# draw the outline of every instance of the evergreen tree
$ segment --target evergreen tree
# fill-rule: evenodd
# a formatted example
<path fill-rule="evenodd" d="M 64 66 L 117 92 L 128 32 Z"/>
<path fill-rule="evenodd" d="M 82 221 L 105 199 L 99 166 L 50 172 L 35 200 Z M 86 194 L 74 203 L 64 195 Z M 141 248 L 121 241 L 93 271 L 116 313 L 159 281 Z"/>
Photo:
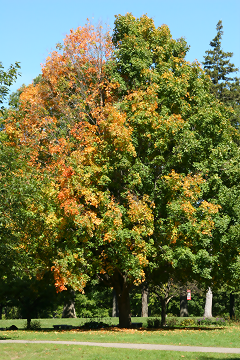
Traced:
<path fill-rule="evenodd" d="M 230 61 L 234 53 L 230 52 L 225 52 L 222 50 L 221 43 L 223 32 L 223 27 L 222 22 L 220 19 L 216 26 L 217 34 L 211 42 L 210 41 L 211 50 L 206 51 L 206 56 L 204 56 L 205 61 L 203 62 L 204 68 L 206 72 L 210 77 L 212 81 L 211 91 L 215 96 L 219 100 L 226 105 L 232 107 L 234 111 L 230 119 L 233 126 L 239 129 L 240 121 L 240 79 L 236 77 L 230 76 L 240 70 L 232 63 Z M 212 295 L 210 287 L 206 297 L 206 300 L 205 311 L 204 316 L 209 316 L 211 309 L 206 310 L 207 303 L 212 307 Z M 230 316 L 232 317 L 233 310 L 234 309 L 230 308 Z M 234 295 L 231 293 L 231 298 L 234 299 Z M 209 310 L 209 314 L 205 313 Z M 235 301 L 232 299 L 232 303 Z"/>
<path fill-rule="evenodd" d="M 236 73 L 239 69 L 232 63 L 230 61 L 233 55 L 233 52 L 225 52 L 222 50 L 221 43 L 223 32 L 223 27 L 222 22 L 220 19 L 216 26 L 217 34 L 214 38 L 210 43 L 211 49 L 206 51 L 206 56 L 204 56 L 205 61 L 203 62 L 204 68 L 206 72 L 210 77 L 212 81 L 211 91 L 216 97 L 218 99 L 225 104 L 232 107 L 235 111 L 231 117 L 231 121 L 234 126 L 239 127 L 240 107 L 240 80 L 237 76 L 233 77 L 232 74 Z"/>

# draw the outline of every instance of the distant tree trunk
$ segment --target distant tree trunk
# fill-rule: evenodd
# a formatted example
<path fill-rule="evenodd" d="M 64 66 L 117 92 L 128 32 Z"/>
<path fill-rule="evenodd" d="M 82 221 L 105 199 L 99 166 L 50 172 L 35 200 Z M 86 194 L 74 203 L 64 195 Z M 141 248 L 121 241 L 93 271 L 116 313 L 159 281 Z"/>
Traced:
<path fill-rule="evenodd" d="M 4 305 L 0 304 L 0 320 L 2 320 L 3 306 Z"/>
<path fill-rule="evenodd" d="M 229 315 L 230 313 L 230 318 L 233 319 L 235 315 L 235 295 L 232 293 L 230 293 L 230 308 Z"/>
<path fill-rule="evenodd" d="M 172 281 L 168 281 L 167 285 L 164 290 L 164 294 L 159 288 L 161 294 L 163 295 L 160 295 L 158 290 L 156 287 L 155 291 L 156 295 L 157 295 L 161 302 L 161 327 L 166 326 L 166 315 L 167 305 L 173 297 L 173 296 L 174 295 L 170 296 L 170 292 L 172 285 Z"/>
<path fill-rule="evenodd" d="M 143 284 L 142 293 L 142 308 L 141 317 L 148 317 L 148 298 L 149 292 L 147 283 L 145 283 Z"/>
<path fill-rule="evenodd" d="M 180 288 L 180 317 L 188 317 L 189 313 L 188 315 L 188 309 L 187 296 L 185 288 Z"/>
<path fill-rule="evenodd" d="M 161 324 L 162 328 L 164 326 L 166 326 L 166 311 L 167 303 L 167 299 L 166 297 L 162 297 L 161 300 Z"/>
<path fill-rule="evenodd" d="M 122 328 L 129 328 L 131 325 L 131 320 L 130 301 L 130 297 L 129 293 L 130 289 L 130 285 L 127 282 L 127 276 L 122 274 L 118 271 L 116 271 L 113 276 L 112 278 L 112 282 L 116 291 L 118 304 L 119 314 L 119 326 Z"/>
<path fill-rule="evenodd" d="M 69 290 L 69 297 L 66 302 L 64 306 L 62 314 L 62 318 L 76 318 L 75 305 L 75 292 L 73 290 Z"/>
<path fill-rule="evenodd" d="M 31 319 L 29 316 L 27 319 L 27 329 L 31 329 Z"/>
<path fill-rule="evenodd" d="M 118 317 L 119 315 L 118 304 L 116 291 L 117 290 L 113 289 L 113 304 L 112 313 L 112 317 Z"/>
<path fill-rule="evenodd" d="M 206 317 L 211 318 L 212 316 L 212 301 L 213 295 L 210 287 L 209 287 L 207 292 L 206 295 L 206 300 L 205 304 L 204 317 Z"/>
<path fill-rule="evenodd" d="M 76 318 L 76 315 L 74 302 L 68 302 L 68 303 L 64 305 L 63 311 L 62 314 L 62 318 Z"/>
<path fill-rule="evenodd" d="M 6 306 L 5 305 L 4 310 L 5 319 L 8 319 L 8 314 L 9 310 L 8 312 L 8 307 Z"/>

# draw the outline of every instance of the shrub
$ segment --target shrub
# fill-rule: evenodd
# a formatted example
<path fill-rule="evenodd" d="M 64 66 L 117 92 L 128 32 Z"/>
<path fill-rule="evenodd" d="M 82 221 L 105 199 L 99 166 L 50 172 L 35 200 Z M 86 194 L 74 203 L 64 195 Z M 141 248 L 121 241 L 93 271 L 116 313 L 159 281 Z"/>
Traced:
<path fill-rule="evenodd" d="M 27 327 L 27 321 L 24 325 L 24 329 L 27 330 L 25 329 L 30 330 L 39 330 L 41 329 L 41 325 L 40 321 L 36 320 L 32 320 L 34 321 L 31 321 L 30 326 L 30 328 Z"/>
<path fill-rule="evenodd" d="M 215 320 L 213 322 L 214 325 L 217 326 L 225 326 L 227 324 L 225 319 L 223 318 L 215 318 Z"/>
<path fill-rule="evenodd" d="M 197 320 L 199 326 L 200 325 L 204 326 L 208 326 L 212 325 L 212 318 L 202 317 L 204 318 L 201 318 Z"/>
<path fill-rule="evenodd" d="M 82 328 L 93 329 L 106 328 L 111 326 L 113 324 L 105 322 L 104 322 L 100 320 L 101 319 L 95 320 L 91 319 L 91 320 L 84 323 L 81 327 Z"/>
<path fill-rule="evenodd" d="M 158 318 L 149 318 L 147 321 L 147 327 L 150 328 L 160 328 L 161 326 L 161 320 Z"/>
<path fill-rule="evenodd" d="M 169 327 L 173 327 L 177 325 L 177 319 L 174 317 L 169 318 L 167 320 L 167 324 Z"/>
<path fill-rule="evenodd" d="M 181 320 L 179 324 L 179 325 L 184 327 L 188 326 L 192 326 L 196 325 L 196 324 L 195 320 L 191 318 L 192 319 L 186 318 L 182 320 Z"/>
<path fill-rule="evenodd" d="M 219 326 L 225 326 L 226 324 L 226 322 L 224 318 L 201 318 L 197 320 L 198 324 L 198 325 L 205 326 L 212 326 L 210 325 Z"/>

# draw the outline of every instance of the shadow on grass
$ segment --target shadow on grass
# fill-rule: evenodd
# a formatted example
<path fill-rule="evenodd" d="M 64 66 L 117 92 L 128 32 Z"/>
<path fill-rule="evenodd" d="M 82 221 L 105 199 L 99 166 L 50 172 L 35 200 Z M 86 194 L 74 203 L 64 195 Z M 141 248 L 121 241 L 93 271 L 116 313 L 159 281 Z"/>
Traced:
<path fill-rule="evenodd" d="M 7 336 L 4 336 L 0 335 L 0 340 L 12 340 L 12 337 L 8 336 L 10 337 Z M 14 339 L 13 338 L 13 340 L 14 340 Z"/>
<path fill-rule="evenodd" d="M 198 331 L 205 330 L 209 331 L 216 330 L 222 330 L 226 328 L 224 327 L 199 327 L 201 326 L 193 327 L 189 327 L 185 326 L 187 327 L 170 327 L 152 328 L 144 328 L 144 330 L 155 331 L 164 331 L 181 330 L 200 330 Z M 143 329 L 142 327 L 141 329 Z"/>
<path fill-rule="evenodd" d="M 222 327 L 183 327 L 175 327 L 169 328 L 171 327 L 157 328 L 148 328 L 144 327 L 140 328 L 120 328 L 116 326 L 109 326 L 111 327 L 93 328 L 78 327 L 74 327 L 71 329 L 58 329 L 58 330 L 51 328 L 42 328 L 38 330 L 30 330 L 18 329 L 24 331 L 45 332 L 72 332 L 70 331 L 89 332 L 105 331 L 110 332 L 122 332 L 126 331 L 127 332 L 129 331 L 140 332 L 144 331 L 149 332 L 169 331 L 180 330 L 185 330 L 190 331 L 188 330 L 205 331 L 223 330 L 226 328 Z"/>
<path fill-rule="evenodd" d="M 221 357 L 212 357 L 208 355 L 210 354 L 199 355 L 199 352 L 197 358 L 199 360 L 217 360 L 215 359 L 222 360 L 235 360 L 240 358 L 238 356 L 236 359 L 235 355 L 233 355 L 230 357 L 225 357 L 227 356 Z M 226 355 L 225 353 L 224 355 Z"/>
<path fill-rule="evenodd" d="M 111 332 L 128 331 L 134 330 L 137 332 L 147 331 L 148 332 L 166 331 L 181 330 L 195 330 L 199 331 L 204 330 L 206 331 L 223 330 L 226 328 L 224 327 L 186 327 L 170 327 L 150 328 L 145 327 L 137 328 L 134 327 L 132 328 L 120 328 L 117 326 L 110 326 L 110 327 L 95 329 L 89 329 L 81 327 L 79 330 L 84 331 L 104 330 L 107 331 Z"/>
<path fill-rule="evenodd" d="M 15 334 L 19 331 L 30 332 L 40 332 L 38 333 L 45 332 L 53 333 L 60 332 L 70 332 L 74 331 L 81 332 L 96 332 L 100 331 L 111 332 L 115 333 L 116 332 L 131 332 L 133 331 L 137 333 L 138 332 L 146 331 L 147 332 L 159 332 L 164 331 L 164 332 L 168 331 L 168 332 L 176 330 L 183 330 L 190 331 L 188 330 L 202 331 L 206 331 L 223 330 L 226 328 L 222 327 L 172 327 L 154 328 L 150 328 L 144 327 L 138 328 L 132 327 L 134 328 L 121 328 L 117 326 L 102 327 L 96 328 L 91 328 L 80 326 L 74 326 L 73 328 L 67 329 L 42 328 L 40 329 L 29 329 L 19 328 L 18 330 L 14 330 L 6 329 L 5 331 L 10 335 L 9 331 L 14 331 Z M 9 339 L 11 338 L 4 336 L 0 335 L 0 340 Z"/>

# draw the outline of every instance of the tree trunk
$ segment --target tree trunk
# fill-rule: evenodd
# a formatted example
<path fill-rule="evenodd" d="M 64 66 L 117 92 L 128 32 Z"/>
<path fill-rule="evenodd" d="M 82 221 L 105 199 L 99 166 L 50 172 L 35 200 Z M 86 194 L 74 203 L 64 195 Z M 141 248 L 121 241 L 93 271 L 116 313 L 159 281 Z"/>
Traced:
<path fill-rule="evenodd" d="M 130 298 L 129 294 L 130 286 L 127 282 L 127 276 L 125 275 L 120 274 L 122 273 L 116 271 L 113 276 L 112 279 L 113 284 L 116 291 L 118 304 L 119 314 L 119 327 L 124 328 L 129 328 L 131 325 L 131 319 L 130 302 Z"/>
<path fill-rule="evenodd" d="M 149 293 L 147 284 L 145 283 L 143 284 L 142 293 L 142 308 L 141 317 L 148 317 L 148 293 Z"/>
<path fill-rule="evenodd" d="M 76 318 L 76 315 L 74 303 L 72 302 L 73 303 L 69 303 L 65 304 L 63 310 L 62 314 L 62 318 Z"/>
<path fill-rule="evenodd" d="M 28 317 L 27 320 L 27 329 L 30 330 L 31 328 L 31 318 Z"/>
<path fill-rule="evenodd" d="M 118 317 L 119 315 L 118 305 L 117 298 L 116 290 L 114 288 L 113 290 L 113 304 L 112 313 L 112 317 Z"/>
<path fill-rule="evenodd" d="M 188 308 L 187 297 L 186 290 L 184 288 L 180 288 L 180 317 L 188 317 L 189 313 L 188 315 Z"/>
<path fill-rule="evenodd" d="M 64 306 L 62 314 L 62 318 L 76 318 L 75 305 L 75 292 L 73 290 L 69 290 L 69 297 L 66 302 Z"/>
<path fill-rule="evenodd" d="M 206 295 L 206 300 L 205 304 L 204 317 L 206 317 L 211 318 L 212 316 L 212 299 L 213 295 L 210 287 L 209 287 L 207 292 Z"/>
<path fill-rule="evenodd" d="M 230 318 L 233 319 L 235 315 L 235 295 L 232 293 L 230 293 L 230 308 L 229 315 L 230 313 Z"/>
<path fill-rule="evenodd" d="M 4 305 L 0 304 L 0 320 L 2 320 L 3 306 Z"/>
<path fill-rule="evenodd" d="M 166 326 L 166 310 L 167 302 L 165 297 L 162 297 L 161 300 L 161 324 L 162 328 L 164 326 Z"/>

